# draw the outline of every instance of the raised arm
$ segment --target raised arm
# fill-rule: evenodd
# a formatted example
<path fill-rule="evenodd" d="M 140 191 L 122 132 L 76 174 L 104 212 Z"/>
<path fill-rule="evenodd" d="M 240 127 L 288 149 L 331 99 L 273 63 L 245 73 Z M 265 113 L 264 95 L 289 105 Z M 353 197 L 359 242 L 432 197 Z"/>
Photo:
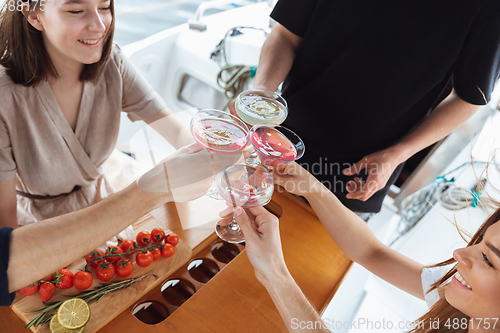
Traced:
<path fill-rule="evenodd" d="M 169 108 L 165 108 L 154 116 L 144 121 L 149 125 L 175 148 L 177 149 L 195 142 L 191 134 L 190 129 L 188 125 L 183 123 Z"/>
<path fill-rule="evenodd" d="M 296 53 L 303 39 L 292 33 L 282 25 L 277 23 L 268 37 L 262 48 L 259 63 L 254 82 L 253 88 L 271 91 L 276 91 L 279 86 L 291 69 Z"/>
<path fill-rule="evenodd" d="M 17 290 L 65 266 L 99 246 L 142 216 L 168 200 L 168 194 L 146 192 L 139 189 L 135 182 L 127 188 L 90 207 L 68 214 L 45 220 L 40 223 L 31 224 L 14 230 L 11 235 L 9 263 L 7 272 L 9 283 L 9 292 Z"/>
<path fill-rule="evenodd" d="M 419 298 L 424 299 L 424 295 L 421 282 L 421 273 L 424 266 L 388 247 L 379 241 L 364 221 L 348 209 L 336 198 L 334 194 L 330 191 L 305 170 L 296 163 L 287 164 L 286 169 L 275 172 L 275 181 L 290 192 L 304 196 L 308 201 L 329 234 L 342 251 L 352 260 L 362 265 L 376 275 L 397 287 Z"/>
<path fill-rule="evenodd" d="M 263 45 L 260 56 L 258 67 L 254 80 L 253 89 L 272 91 L 275 92 L 288 74 L 292 66 L 298 49 L 302 42 L 302 38 L 294 34 L 277 22 L 273 29 Z M 229 103 L 228 108 L 233 115 L 237 116 L 235 109 L 235 99 Z"/>
<path fill-rule="evenodd" d="M 278 219 L 262 207 L 254 207 L 244 211 L 239 207 L 235 212 L 235 217 L 245 236 L 246 252 L 251 263 L 255 269 L 256 276 L 260 283 L 266 288 L 290 333 L 329 333 L 317 312 L 307 299 L 290 274 L 284 261 L 280 240 Z M 308 329 L 299 327 L 301 322 L 315 322 L 315 328 Z M 222 217 L 232 216 L 232 207 L 221 213 Z"/>
<path fill-rule="evenodd" d="M 214 177 L 218 170 L 234 163 L 235 157 L 226 155 L 217 160 L 218 165 L 214 165 L 214 158 L 198 144 L 180 149 L 145 174 L 136 182 L 96 204 L 81 210 L 28 225 L 13 231 L 11 237 L 8 271 L 9 291 L 13 291 L 30 284 L 59 269 L 68 265 L 103 243 L 145 214 L 169 201 L 189 201 L 203 196 L 212 183 Z"/>
<path fill-rule="evenodd" d="M 14 229 L 18 228 L 17 217 L 17 211 L 16 184 L 16 179 L 4 181 L 0 181 L 0 227 L 10 227 Z"/>

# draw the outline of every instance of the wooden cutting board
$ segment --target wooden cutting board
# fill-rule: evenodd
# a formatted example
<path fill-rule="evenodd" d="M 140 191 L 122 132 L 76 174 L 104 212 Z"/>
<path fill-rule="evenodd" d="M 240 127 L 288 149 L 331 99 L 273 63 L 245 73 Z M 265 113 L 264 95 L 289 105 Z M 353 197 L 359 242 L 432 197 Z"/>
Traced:
<path fill-rule="evenodd" d="M 129 307 L 140 298 L 166 279 L 170 275 L 183 265 L 191 258 L 192 252 L 191 248 L 184 242 L 180 239 L 176 247 L 176 252 L 172 257 L 168 258 L 163 257 L 158 260 L 153 262 L 150 266 L 142 268 L 137 265 L 134 259 L 134 270 L 130 277 L 124 278 L 114 277 L 110 282 L 141 276 L 152 272 L 157 278 L 152 275 L 126 289 L 106 295 L 99 302 L 90 304 L 91 312 L 91 317 L 83 332 L 86 333 L 92 333 L 97 331 Z M 34 319 L 40 313 L 27 313 L 44 307 L 37 293 L 31 296 L 25 297 L 19 294 L 12 307 L 13 311 L 26 323 Z M 134 224 L 134 234 L 136 235 L 141 231 L 150 231 L 155 228 L 160 228 L 164 229 L 167 235 L 170 231 L 166 230 L 163 224 L 150 215 L 147 215 Z M 74 288 L 63 290 L 57 289 L 50 301 L 59 301 L 67 298 L 61 295 L 71 295 L 76 294 L 80 291 Z M 85 264 L 84 258 L 81 258 L 68 267 L 74 273 L 84 268 Z M 39 333 L 44 333 L 51 332 L 48 325 L 39 326 L 37 330 L 31 326 L 32 331 Z M 92 287 L 98 286 L 100 282 L 95 276 L 95 269 L 91 269 L 94 280 Z"/>

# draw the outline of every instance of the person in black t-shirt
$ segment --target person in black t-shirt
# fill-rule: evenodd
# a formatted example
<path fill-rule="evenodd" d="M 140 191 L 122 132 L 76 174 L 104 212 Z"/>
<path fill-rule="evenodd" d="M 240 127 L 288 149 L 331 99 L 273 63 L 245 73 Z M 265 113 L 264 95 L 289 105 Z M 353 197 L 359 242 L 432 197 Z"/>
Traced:
<path fill-rule="evenodd" d="M 289 115 L 283 125 L 297 133 L 304 141 L 307 147 L 305 155 L 299 162 L 335 193 L 344 205 L 358 213 L 379 212 L 384 197 L 402 169 L 403 163 L 414 154 L 446 136 L 464 122 L 489 100 L 500 70 L 500 0 L 420 0 L 416 1 L 328 0 L 279 0 L 270 16 L 278 22 L 264 44 L 253 88 L 275 91 L 284 78 L 282 93 L 289 106 Z M 450 79 L 453 85 L 452 93 L 436 107 L 436 102 Z"/>

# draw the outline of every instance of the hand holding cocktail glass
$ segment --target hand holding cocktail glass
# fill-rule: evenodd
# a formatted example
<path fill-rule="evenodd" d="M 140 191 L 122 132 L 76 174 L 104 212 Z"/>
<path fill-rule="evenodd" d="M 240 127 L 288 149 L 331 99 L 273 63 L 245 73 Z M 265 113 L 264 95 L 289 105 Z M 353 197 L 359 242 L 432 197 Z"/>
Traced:
<path fill-rule="evenodd" d="M 259 158 L 249 159 L 247 165 L 234 165 L 218 173 L 212 186 L 207 195 L 219 199 L 223 199 L 234 206 L 245 208 L 266 205 L 271 199 L 274 187 L 272 177 L 269 172 L 273 167 L 299 159 L 304 153 L 304 143 L 295 133 L 279 125 L 284 121 L 288 113 L 286 102 L 280 95 L 270 92 L 254 90 L 242 92 L 237 98 L 235 104 L 237 115 L 246 122 L 228 113 L 217 110 L 200 110 L 193 118 L 191 122 L 191 129 L 194 139 L 211 152 L 219 154 L 231 154 L 241 152 L 247 145 L 249 137 Z M 228 242 L 239 243 L 244 241 L 244 236 L 234 218 L 228 225 L 217 224 L 216 231 L 220 238 Z M 249 131 L 245 123 L 256 125 Z"/>
<path fill-rule="evenodd" d="M 270 201 L 274 188 L 272 176 L 263 166 L 251 166 L 243 164 L 236 164 L 221 171 L 217 174 L 214 182 L 207 195 L 217 199 L 223 199 L 235 206 L 244 207 L 252 207 L 266 204 Z M 217 110 L 199 110 L 191 122 L 191 129 L 194 139 L 212 153 L 221 154 L 233 154 L 240 153 L 247 145 L 249 138 L 249 132 L 247 126 L 239 119 L 225 112 Z M 216 231 L 220 238 L 226 241 L 234 243 L 240 243 L 244 241 L 243 234 L 234 219 L 229 225 L 224 226 L 217 224 Z"/>
<path fill-rule="evenodd" d="M 253 166 L 245 164 L 237 164 L 223 170 L 217 174 L 214 184 L 214 188 L 207 195 L 217 199 L 223 199 L 234 207 L 248 208 L 267 205 L 271 199 L 274 189 L 273 179 L 271 174 L 262 166 Z M 228 242 L 235 243 L 240 243 L 245 241 L 243 234 L 234 217 L 229 224 L 221 225 L 220 220 L 216 226 L 216 232 L 220 238 Z"/>

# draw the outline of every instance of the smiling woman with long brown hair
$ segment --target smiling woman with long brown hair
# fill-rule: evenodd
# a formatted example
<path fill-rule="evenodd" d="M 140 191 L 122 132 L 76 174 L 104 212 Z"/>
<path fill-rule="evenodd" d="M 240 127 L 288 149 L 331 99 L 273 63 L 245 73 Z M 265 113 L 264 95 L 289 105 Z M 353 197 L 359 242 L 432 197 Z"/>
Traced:
<path fill-rule="evenodd" d="M 465 248 L 455 250 L 452 259 L 433 266 L 425 266 L 399 253 L 378 240 L 365 222 L 348 209 L 317 179 L 296 163 L 291 163 L 282 168 L 276 169 L 274 173 L 275 182 L 291 192 L 305 197 L 331 237 L 342 251 L 352 260 L 363 266 L 374 274 L 411 295 L 427 301 L 431 309 L 423 316 L 415 320 L 412 333 L 437 332 L 487 332 L 500 331 L 500 222 L 500 207 L 482 225 Z M 246 253 L 255 270 L 256 277 L 269 292 L 287 327 L 290 332 L 328 332 L 327 327 L 306 299 L 288 271 L 284 262 L 279 235 L 278 219 L 260 206 L 244 211 L 239 208 L 234 212 L 237 221 L 245 235 Z M 227 220 L 233 213 L 233 206 L 220 214 Z M 314 323 L 311 325 L 297 325 L 297 323 Z M 443 266 L 455 264 L 451 269 Z"/>
<path fill-rule="evenodd" d="M 161 99 L 139 73 L 118 47 L 113 45 L 113 37 L 115 17 L 113 0 L 55 0 L 51 2 L 31 1 L 15 1 L 16 7 L 8 0 L 0 13 L 0 145 L 0 226 L 15 227 L 81 209 L 112 193 L 113 189 L 102 173 L 101 166 L 110 155 L 116 143 L 120 121 L 120 112 L 125 111 L 131 120 L 143 120 L 149 123 L 171 114 Z M 178 121 L 169 119 L 166 138 L 176 148 L 192 142 L 189 132 Z"/>

